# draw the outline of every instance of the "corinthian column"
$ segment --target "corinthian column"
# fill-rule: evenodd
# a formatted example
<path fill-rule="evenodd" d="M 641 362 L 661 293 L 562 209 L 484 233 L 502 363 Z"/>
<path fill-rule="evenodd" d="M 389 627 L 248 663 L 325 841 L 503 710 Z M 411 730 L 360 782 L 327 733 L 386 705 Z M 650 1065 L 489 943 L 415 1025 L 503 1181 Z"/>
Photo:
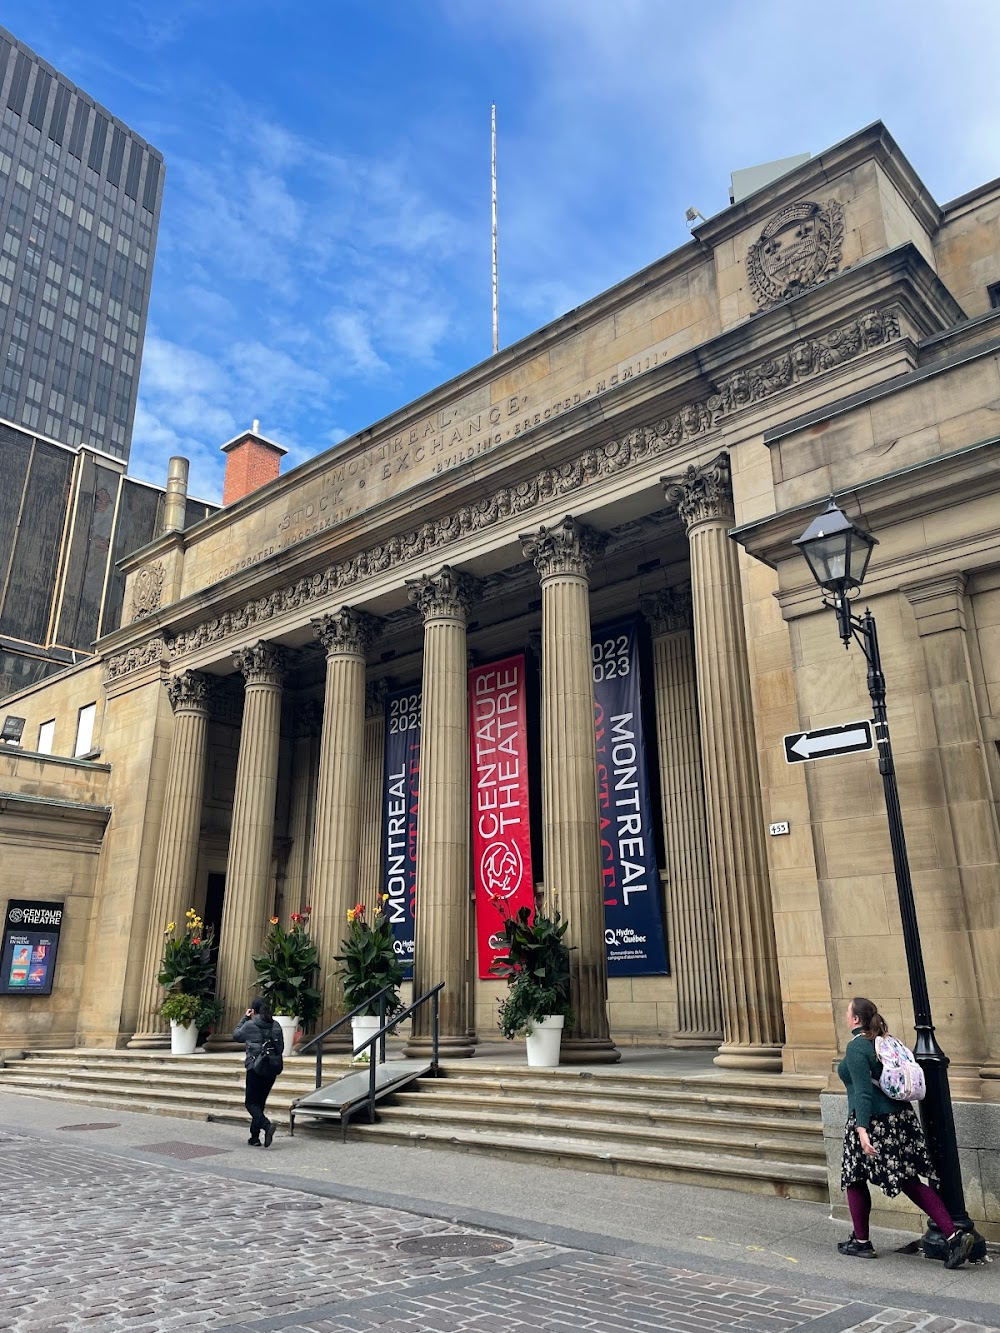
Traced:
<path fill-rule="evenodd" d="M 669 915 L 678 998 L 678 1041 L 690 1045 L 717 1045 L 722 1037 L 722 1019 L 710 866 L 705 811 L 692 628 L 692 602 L 690 588 L 670 588 L 642 599 L 641 606 L 653 632 L 655 694 L 664 837 L 667 858 Z"/>
<path fill-rule="evenodd" d="M 173 733 L 148 923 L 137 1031 L 129 1043 L 129 1047 L 157 1047 L 169 1044 L 167 1024 L 158 1016 L 164 993 L 156 980 L 162 960 L 165 928 L 169 922 L 183 923 L 186 909 L 192 905 L 198 854 L 206 764 L 206 747 L 209 710 L 209 682 L 203 674 L 188 670 L 167 681 L 168 696 L 174 713 Z"/>
<path fill-rule="evenodd" d="M 763 833 L 763 821 L 736 546 L 726 534 L 734 519 L 728 454 L 721 454 L 709 464 L 663 480 L 667 502 L 677 510 L 686 527 L 689 541 L 703 774 L 722 995 L 724 1042 L 714 1060 L 720 1066 L 780 1072 L 783 1026 L 771 898 Z"/>
<path fill-rule="evenodd" d="M 245 680 L 245 701 L 238 758 L 219 954 L 219 994 L 226 1006 L 217 1044 L 224 1043 L 248 1005 L 254 974 L 251 957 L 260 950 L 272 904 L 267 900 L 273 847 L 284 657 L 281 647 L 262 641 L 234 654 L 234 661 Z"/>
<path fill-rule="evenodd" d="M 440 1012 L 440 1046 L 444 1056 L 472 1056 L 476 1037 L 469 1034 L 468 991 L 468 924 L 470 885 L 469 753 L 466 628 L 468 607 L 477 594 L 476 583 L 467 576 L 445 565 L 438 573 L 407 582 L 410 600 L 420 611 L 424 624 L 421 742 L 416 878 L 414 993 L 416 998 L 444 979 Z M 427 1004 L 415 1013 L 406 1055 L 420 1057 L 430 1052 L 431 1013 Z"/>
<path fill-rule="evenodd" d="M 520 536 L 524 555 L 533 562 L 540 578 L 542 598 L 542 748 L 544 877 L 548 895 L 556 892 L 569 928 L 565 939 L 570 946 L 571 996 L 574 1024 L 562 1037 L 562 1059 L 567 1062 L 615 1062 L 621 1055 L 611 1040 L 607 1012 L 607 978 L 601 865 L 589 599 L 589 571 L 594 559 L 603 552 L 606 538 L 568 516 L 557 525 Z"/>
<path fill-rule="evenodd" d="M 342 988 L 334 978 L 334 956 L 346 931 L 348 910 L 358 900 L 361 784 L 364 740 L 366 648 L 376 635 L 378 621 L 362 612 L 347 607 L 313 622 L 314 631 L 326 650 L 327 669 L 311 862 L 312 937 L 318 949 L 320 976 L 323 980 L 324 1008 L 320 1028 L 328 1027 L 342 1012 Z M 348 1031 L 343 1033 L 345 1045 L 351 1039 Z"/>

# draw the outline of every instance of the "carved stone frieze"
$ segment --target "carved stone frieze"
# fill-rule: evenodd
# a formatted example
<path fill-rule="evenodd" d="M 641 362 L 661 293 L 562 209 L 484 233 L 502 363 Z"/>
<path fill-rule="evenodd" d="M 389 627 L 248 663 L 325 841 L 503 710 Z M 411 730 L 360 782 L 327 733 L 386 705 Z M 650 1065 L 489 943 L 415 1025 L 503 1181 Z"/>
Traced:
<path fill-rule="evenodd" d="M 211 681 L 205 674 L 192 670 L 187 670 L 169 678 L 166 683 L 167 694 L 172 708 L 175 712 L 179 709 L 209 711 L 211 703 Z"/>
<path fill-rule="evenodd" d="M 280 686 L 283 681 L 286 665 L 286 654 L 280 646 L 264 640 L 260 640 L 232 654 L 237 669 L 244 677 L 247 685 L 265 685 Z"/>
<path fill-rule="evenodd" d="M 425 623 L 429 620 L 439 618 L 466 619 L 469 607 L 477 598 L 479 591 L 478 581 L 446 564 L 437 573 L 406 581 L 409 600 L 419 611 Z"/>
<path fill-rule="evenodd" d="M 651 594 L 643 595 L 640 599 L 640 608 L 648 622 L 654 635 L 658 635 L 690 629 L 693 622 L 692 592 L 689 583 L 664 589 Z"/>
<path fill-rule="evenodd" d="M 900 331 L 895 311 L 874 309 L 823 336 L 802 339 L 785 352 L 734 373 L 715 384 L 712 396 L 683 405 L 676 413 L 585 450 L 575 458 L 541 470 L 532 477 L 500 488 L 442 518 L 427 522 L 317 572 L 177 634 L 169 643 L 172 659 L 250 631 L 275 618 L 343 592 L 370 577 L 435 554 L 452 543 L 583 488 L 713 431 L 735 412 L 758 403 L 784 389 L 828 371 L 869 350 L 897 339 Z"/>
<path fill-rule="evenodd" d="M 164 579 L 164 568 L 162 562 L 157 561 L 138 570 L 132 587 L 129 618 L 131 622 L 139 620 L 159 609 L 161 605 Z"/>
<path fill-rule="evenodd" d="M 385 700 L 388 689 L 386 678 L 380 678 L 366 683 L 365 702 L 365 718 L 382 718 L 385 710 Z"/>
<path fill-rule="evenodd" d="M 533 562 L 540 579 L 561 575 L 587 576 L 594 562 L 602 555 L 607 543 L 606 536 L 568 516 L 552 527 L 541 526 L 535 533 L 522 534 L 519 538 L 524 556 Z"/>
<path fill-rule="evenodd" d="M 378 618 L 353 608 L 345 606 L 338 611 L 312 621 L 313 632 L 328 654 L 355 654 L 363 656 L 367 648 L 380 633 L 381 628 Z"/>
<path fill-rule="evenodd" d="M 833 198 L 824 204 L 808 201 L 800 201 L 786 206 L 768 221 L 759 238 L 748 250 L 747 271 L 751 289 L 760 308 L 765 308 L 818 284 L 837 272 L 840 263 L 844 233 L 844 213 L 842 205 Z"/>
<path fill-rule="evenodd" d="M 110 682 L 122 676 L 163 660 L 166 646 L 162 637 L 156 636 L 107 659 L 106 666 L 106 680 Z"/>
<path fill-rule="evenodd" d="M 729 523 L 734 522 L 734 515 L 729 454 L 723 452 L 710 462 L 702 466 L 690 465 L 682 474 L 661 478 L 667 504 L 676 510 L 688 530 L 701 521 L 720 520 Z"/>

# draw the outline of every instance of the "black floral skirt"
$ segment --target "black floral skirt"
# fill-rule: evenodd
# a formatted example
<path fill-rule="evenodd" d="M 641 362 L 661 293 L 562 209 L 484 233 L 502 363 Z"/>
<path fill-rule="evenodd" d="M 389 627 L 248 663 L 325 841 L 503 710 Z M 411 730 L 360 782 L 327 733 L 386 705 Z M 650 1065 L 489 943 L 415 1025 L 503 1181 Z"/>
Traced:
<path fill-rule="evenodd" d="M 920 1122 L 911 1105 L 907 1104 L 889 1114 L 872 1117 L 869 1138 L 876 1151 L 874 1156 L 867 1156 L 862 1152 L 856 1130 L 856 1114 L 851 1111 L 845 1129 L 841 1187 L 867 1180 L 891 1198 L 899 1194 L 902 1182 L 915 1177 L 923 1177 L 936 1184 L 937 1178 L 930 1160 Z"/>

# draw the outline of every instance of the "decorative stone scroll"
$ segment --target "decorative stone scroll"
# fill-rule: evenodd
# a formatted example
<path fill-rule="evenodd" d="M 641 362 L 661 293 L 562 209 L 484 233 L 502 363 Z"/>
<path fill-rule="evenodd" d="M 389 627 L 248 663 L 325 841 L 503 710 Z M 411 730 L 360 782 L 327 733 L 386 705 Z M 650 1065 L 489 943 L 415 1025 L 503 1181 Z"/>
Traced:
<path fill-rule="evenodd" d="M 425 623 L 429 620 L 446 618 L 466 620 L 469 607 L 477 599 L 479 588 L 477 580 L 449 566 L 443 566 L 437 573 L 406 581 L 409 600 L 419 611 Z"/>
<path fill-rule="evenodd" d="M 172 659 L 251 630 L 277 617 L 344 590 L 381 573 L 424 558 L 457 541 L 648 460 L 681 444 L 708 434 L 733 413 L 757 403 L 786 388 L 835 368 L 871 349 L 899 338 L 899 321 L 892 308 L 874 309 L 823 336 L 799 340 L 789 351 L 733 373 L 715 385 L 716 392 L 705 399 L 685 404 L 677 413 L 585 450 L 580 455 L 462 506 L 448 516 L 429 522 L 291 584 L 183 631 L 169 641 Z"/>
<path fill-rule="evenodd" d="M 164 568 L 162 562 L 157 561 L 140 569 L 137 574 L 132 587 L 130 610 L 130 621 L 134 622 L 158 610 L 161 606 L 164 578 Z"/>
<path fill-rule="evenodd" d="M 521 534 L 520 539 L 524 556 L 533 562 L 540 578 L 544 579 L 559 575 L 587 576 L 596 559 L 602 555 L 607 543 L 606 535 L 582 524 L 568 514 L 560 523 L 551 527 L 541 526 L 535 533 Z"/>
<path fill-rule="evenodd" d="M 337 653 L 350 653 L 363 656 L 367 648 L 380 633 L 381 628 L 378 618 L 356 609 L 344 606 L 339 611 L 312 621 L 313 631 L 328 654 Z"/>
<path fill-rule="evenodd" d="M 690 629 L 692 625 L 692 594 L 690 584 L 684 584 L 664 589 L 658 592 L 642 596 L 640 600 L 640 609 L 649 623 L 654 636 Z"/>
<path fill-rule="evenodd" d="M 163 661 L 166 649 L 163 637 L 155 636 L 120 653 L 109 658 L 106 664 L 106 680 L 110 682 L 147 666 Z"/>
<path fill-rule="evenodd" d="M 170 678 L 166 683 L 167 694 L 173 711 L 180 709 L 190 710 L 195 709 L 209 712 L 211 703 L 211 681 L 205 674 L 191 670 L 187 670 Z"/>
<path fill-rule="evenodd" d="M 728 522 L 733 522 L 733 504 L 729 455 L 723 452 L 709 463 L 701 466 L 691 465 L 681 474 L 662 478 L 666 502 L 678 512 L 688 531 L 697 523 L 718 519 Z"/>
<path fill-rule="evenodd" d="M 254 644 L 231 654 L 238 671 L 244 676 L 247 685 L 281 685 L 284 677 L 286 661 L 284 650 L 280 646 L 261 639 Z"/>
<path fill-rule="evenodd" d="M 747 257 L 747 271 L 750 285 L 759 307 L 766 308 L 816 285 L 836 273 L 840 264 L 844 231 L 844 209 L 836 199 L 830 199 L 824 204 L 801 200 L 782 208 L 765 226 L 758 240 L 750 247 Z"/>

